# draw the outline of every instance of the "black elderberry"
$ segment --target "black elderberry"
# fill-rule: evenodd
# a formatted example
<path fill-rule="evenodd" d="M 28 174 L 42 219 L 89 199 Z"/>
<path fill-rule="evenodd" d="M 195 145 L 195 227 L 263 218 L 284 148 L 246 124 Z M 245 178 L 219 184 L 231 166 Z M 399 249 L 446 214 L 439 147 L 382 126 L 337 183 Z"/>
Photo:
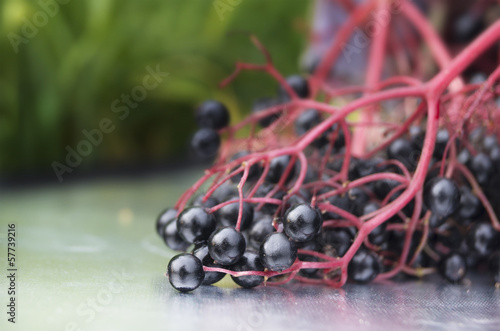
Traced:
<path fill-rule="evenodd" d="M 226 127 L 229 123 L 230 116 L 228 111 L 225 105 L 218 101 L 214 100 L 207 100 L 198 107 L 196 111 L 196 119 L 197 123 L 200 128 L 209 128 L 214 130 L 218 130 Z"/>
<path fill-rule="evenodd" d="M 250 251 L 246 251 L 237 263 L 230 267 L 234 271 L 240 272 L 247 271 L 264 271 L 264 266 L 263 266 L 257 253 Z M 264 280 L 264 276 L 249 275 L 251 276 L 242 276 L 238 277 L 232 276 L 231 277 L 236 284 L 242 287 L 247 288 L 251 288 L 260 285 Z"/>
<path fill-rule="evenodd" d="M 167 269 L 167 276 L 170 283 L 176 290 L 183 292 L 189 292 L 194 290 L 202 284 L 205 275 L 202 263 L 198 258 L 191 254 L 184 253 L 174 256 L 169 263 Z"/>
<path fill-rule="evenodd" d="M 191 141 L 191 145 L 194 152 L 198 157 L 203 158 L 207 158 L 215 156 L 219 148 L 220 144 L 220 137 L 218 133 L 214 130 L 209 128 L 202 128 L 197 131 L 193 137 Z"/>
<path fill-rule="evenodd" d="M 493 227 L 490 223 L 486 222 L 479 222 L 471 226 L 467 232 L 466 236 L 466 240 L 468 248 L 482 257 L 485 257 L 489 255 L 496 249 L 500 247 L 500 239 L 499 234 Z"/>
<path fill-rule="evenodd" d="M 217 213 L 217 219 L 221 225 L 226 226 L 231 226 L 235 227 L 237 224 L 238 217 L 240 205 L 240 201 L 236 201 L 236 202 L 226 205 L 219 209 Z M 244 231 L 250 227 L 253 221 L 254 215 L 254 208 L 251 204 L 247 202 L 242 202 L 242 216 L 240 226 L 240 230 Z M 239 197 L 233 197 L 228 200 L 237 200 Z"/>
<path fill-rule="evenodd" d="M 266 177 L 266 181 L 274 184 L 278 183 L 284 174 L 286 170 L 290 163 L 291 159 L 290 155 L 281 155 L 270 160 L 269 170 Z M 290 169 L 289 174 L 285 182 L 286 183 L 294 176 L 295 172 L 295 164 L 293 164 Z"/>
<path fill-rule="evenodd" d="M 158 216 L 158 217 L 156 221 L 156 231 L 160 237 L 162 237 L 164 232 L 165 226 L 169 221 L 175 218 L 177 214 L 177 210 L 173 208 L 169 208 L 165 210 Z"/>
<path fill-rule="evenodd" d="M 467 270 L 466 262 L 464 257 L 458 253 L 451 253 L 441 259 L 438 265 L 438 269 L 441 275 L 447 280 L 452 283 L 456 283 L 460 281 L 465 277 Z"/>
<path fill-rule="evenodd" d="M 272 224 L 273 219 L 270 215 L 262 213 L 258 213 L 260 214 L 254 218 L 254 222 L 249 232 L 249 243 L 253 248 L 258 249 L 267 235 L 276 231 Z"/>
<path fill-rule="evenodd" d="M 452 180 L 442 177 L 435 177 L 426 183 L 424 187 L 424 203 L 426 208 L 432 211 L 436 216 L 445 217 L 450 215 L 459 207 L 460 201 L 460 192 L 456 184 Z"/>
<path fill-rule="evenodd" d="M 301 113 L 296 119 L 294 123 L 295 132 L 298 136 L 302 136 L 321 122 L 321 115 L 317 110 L 313 109 L 308 109 Z"/>
<path fill-rule="evenodd" d="M 321 242 L 323 246 L 323 252 L 330 256 L 336 256 L 340 257 L 344 256 L 350 247 L 352 243 L 353 237 L 351 233 L 347 229 L 343 228 L 325 228 L 321 236 Z"/>
<path fill-rule="evenodd" d="M 483 140 L 482 146 L 485 152 L 485 153 L 489 153 L 496 147 L 498 147 L 498 139 L 496 135 L 492 134 L 491 135 L 487 135 Z"/>
<path fill-rule="evenodd" d="M 275 232 L 267 235 L 260 247 L 259 254 L 260 259 L 265 268 L 274 271 L 282 271 L 292 266 L 297 257 L 297 249 L 295 244 L 282 232 Z"/>
<path fill-rule="evenodd" d="M 183 239 L 189 243 L 193 243 L 199 241 L 206 240 L 215 229 L 216 223 L 214 216 L 201 207 L 191 207 L 184 210 L 177 219 L 176 224 L 178 233 Z"/>
<path fill-rule="evenodd" d="M 216 263 L 223 265 L 230 265 L 236 263 L 244 253 L 246 248 L 246 244 L 245 239 L 241 233 L 234 228 L 227 226 L 229 227 L 224 227 L 217 230 L 212 233 L 208 240 L 208 247 L 209 253 Z"/>
<path fill-rule="evenodd" d="M 198 207 L 211 208 L 219 204 L 219 202 L 216 198 L 212 197 L 208 197 L 205 202 L 204 200 L 203 202 L 204 196 L 205 195 L 198 195 L 194 200 L 192 205 Z"/>
<path fill-rule="evenodd" d="M 215 263 L 213 259 L 209 254 L 208 246 L 206 244 L 202 244 L 194 249 L 193 254 L 195 256 L 201 261 L 204 266 L 220 268 L 221 266 Z M 205 272 L 205 276 L 202 285 L 210 285 L 215 283 L 221 280 L 225 275 L 224 273 L 220 272 Z"/>
<path fill-rule="evenodd" d="M 376 253 L 365 249 L 360 249 L 354 256 L 349 263 L 348 268 L 348 275 L 349 279 L 358 283 L 368 283 L 375 279 L 376 276 L 380 273 L 381 269 L 381 264 L 378 257 Z"/>
<path fill-rule="evenodd" d="M 468 222 L 471 220 L 477 219 L 478 215 L 479 217 L 483 211 L 483 206 L 478 197 L 466 186 L 462 186 L 460 189 L 461 193 L 460 204 L 454 215 L 455 220 L 460 223 L 464 225 L 463 222 Z"/>
<path fill-rule="evenodd" d="M 495 171 L 494 165 L 492 161 L 489 156 L 483 153 L 479 153 L 470 160 L 469 168 L 476 178 L 478 183 L 481 185 L 485 185 L 492 178 Z"/>
<path fill-rule="evenodd" d="M 299 75 L 293 75 L 286 78 L 286 81 L 288 84 L 295 92 L 299 98 L 306 98 L 310 95 L 309 85 L 306 79 Z M 284 88 L 284 87 L 280 86 L 278 93 L 281 99 L 287 101 L 290 97 Z"/>
<path fill-rule="evenodd" d="M 438 159 L 442 159 L 444 152 L 449 141 L 450 137 L 448 130 L 443 128 L 443 129 L 438 130 L 437 134 L 436 135 L 435 148 L 434 146 L 433 156 L 437 158 Z"/>
<path fill-rule="evenodd" d="M 261 165 L 257 163 L 250 166 L 250 167 L 248 171 L 247 181 L 252 181 L 258 178 L 258 177 L 262 171 Z M 231 156 L 231 161 L 233 161 L 248 155 L 251 153 L 247 151 L 241 151 Z M 243 171 L 231 177 L 231 181 L 234 183 L 238 184 L 243 176 L 244 172 Z M 236 166 L 232 171 L 237 170 Z"/>
<path fill-rule="evenodd" d="M 308 204 L 301 204 L 290 207 L 286 212 L 283 221 L 284 230 L 288 237 L 299 242 L 304 242 L 313 239 L 321 228 L 323 220 L 320 211 Z"/>
<path fill-rule="evenodd" d="M 403 138 L 399 138 L 392 142 L 388 148 L 387 153 L 389 158 L 394 159 L 399 161 L 410 171 L 415 170 L 418 160 L 420 154 L 413 144 L 408 140 Z"/>
<path fill-rule="evenodd" d="M 162 237 L 166 245 L 170 248 L 177 251 L 185 251 L 190 244 L 183 239 L 179 234 L 177 230 L 176 218 L 172 218 L 166 223 L 162 232 Z"/>

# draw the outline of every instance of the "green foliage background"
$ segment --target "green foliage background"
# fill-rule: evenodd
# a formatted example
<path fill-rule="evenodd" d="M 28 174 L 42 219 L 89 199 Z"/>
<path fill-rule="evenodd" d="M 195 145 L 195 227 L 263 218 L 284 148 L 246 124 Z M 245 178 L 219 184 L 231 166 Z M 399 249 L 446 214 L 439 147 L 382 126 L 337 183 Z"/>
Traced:
<path fill-rule="evenodd" d="M 275 94 L 276 83 L 262 73 L 245 73 L 228 88 L 218 89 L 217 84 L 233 70 L 235 61 L 262 62 L 264 57 L 252 46 L 245 32 L 250 32 L 258 36 L 269 49 L 279 70 L 286 75 L 296 72 L 300 55 L 305 46 L 310 2 L 301 0 L 240 0 L 215 0 L 230 8 L 220 16 L 211 0 L 71 0 L 66 4 L 59 4 L 58 13 L 48 19 L 48 24 L 39 26 L 36 35 L 20 45 L 17 54 L 10 40 L 13 35 L 23 36 L 23 26 L 42 10 L 39 2 L 49 3 L 56 0 L 0 0 L 0 174 L 52 173 L 52 161 L 64 162 L 67 146 L 75 147 L 84 137 L 81 130 L 97 128 L 102 118 L 110 118 L 117 127 L 113 133 L 104 136 L 103 143 L 92 151 L 78 171 L 98 166 L 115 167 L 125 164 L 157 164 L 186 155 L 186 143 L 194 130 L 193 111 L 197 103 L 207 98 L 216 98 L 228 103 L 234 123 L 247 113 L 254 98 Z M 111 110 L 111 103 L 125 93 L 129 93 L 133 87 L 141 84 L 148 65 L 154 68 L 158 65 L 170 74 L 160 86 L 149 93 L 146 99 L 122 121 Z"/>

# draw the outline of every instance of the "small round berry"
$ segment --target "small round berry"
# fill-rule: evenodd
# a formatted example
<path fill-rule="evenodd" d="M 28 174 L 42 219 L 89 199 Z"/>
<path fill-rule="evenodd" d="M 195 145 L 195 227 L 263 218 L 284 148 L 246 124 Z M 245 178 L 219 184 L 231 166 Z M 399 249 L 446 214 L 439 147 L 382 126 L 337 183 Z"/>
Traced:
<path fill-rule="evenodd" d="M 198 207 L 211 208 L 219 204 L 219 202 L 216 198 L 212 197 L 208 197 L 205 202 L 204 200 L 203 202 L 204 197 L 205 199 L 204 195 L 198 195 L 194 200 L 192 204 L 194 206 Z"/>
<path fill-rule="evenodd" d="M 499 233 L 495 230 L 491 224 L 487 222 L 480 222 L 474 224 L 467 232 L 466 236 L 466 240 L 468 248 L 482 257 L 486 257 L 492 253 L 496 249 L 500 247 L 500 237 Z"/>
<path fill-rule="evenodd" d="M 260 247 L 259 254 L 262 264 L 268 269 L 274 271 L 282 271 L 292 266 L 297 257 L 297 249 L 293 241 L 291 241 L 283 232 L 275 232 L 267 235 Z"/>
<path fill-rule="evenodd" d="M 291 159 L 290 155 L 283 155 L 276 157 L 271 160 L 270 161 L 269 169 L 266 177 L 266 181 L 274 184 L 278 183 L 284 174 L 286 170 L 290 163 Z M 294 175 L 295 171 L 295 165 L 292 165 L 288 176 L 284 183 L 289 181 Z"/>
<path fill-rule="evenodd" d="M 296 119 L 294 123 L 295 132 L 298 136 L 302 136 L 321 122 L 321 115 L 317 110 L 313 109 L 308 109 L 301 113 Z"/>
<path fill-rule="evenodd" d="M 216 217 L 219 223 L 224 226 L 231 226 L 235 227 L 237 224 L 238 217 L 240 205 L 239 201 L 225 205 L 216 212 Z M 247 202 L 243 202 L 242 207 L 242 217 L 240 225 L 240 230 L 244 231 L 250 227 L 253 221 L 254 213 L 254 208 L 251 204 Z M 228 200 L 233 200 L 238 199 L 238 197 L 233 197 Z"/>
<path fill-rule="evenodd" d="M 320 211 L 308 204 L 300 204 L 291 207 L 286 211 L 283 222 L 284 230 L 288 237 L 298 242 L 305 242 L 313 239 L 321 228 L 323 221 Z"/>
<path fill-rule="evenodd" d="M 156 230 L 159 236 L 162 237 L 164 232 L 165 226 L 169 221 L 175 218 L 177 214 L 177 210 L 173 208 L 169 208 L 165 210 L 158 216 L 156 223 Z"/>
<path fill-rule="evenodd" d="M 267 235 L 276 231 L 272 224 L 273 218 L 269 215 L 260 213 L 254 220 L 254 222 L 249 232 L 249 244 L 254 248 L 258 249 Z"/>
<path fill-rule="evenodd" d="M 221 267 L 220 265 L 216 264 L 212 258 L 209 254 L 208 246 L 204 244 L 203 245 L 196 247 L 193 252 L 193 255 L 197 257 L 201 261 L 204 266 L 211 267 Z M 215 283 L 221 280 L 225 275 L 224 273 L 220 272 L 205 272 L 205 276 L 202 285 L 210 285 Z"/>
<path fill-rule="evenodd" d="M 437 134 L 436 135 L 435 148 L 434 146 L 433 156 L 439 159 L 443 157 L 444 152 L 449 141 L 450 137 L 448 130 L 443 128 L 443 129 L 438 130 Z"/>
<path fill-rule="evenodd" d="M 365 249 L 360 249 L 354 256 L 349 263 L 348 268 L 348 275 L 349 279 L 359 283 L 368 283 L 375 279 L 376 276 L 381 272 L 381 266 L 378 255 L 372 251 L 369 251 Z"/>
<path fill-rule="evenodd" d="M 183 239 L 189 243 L 193 243 L 199 241 L 206 240 L 216 228 L 216 222 L 214 216 L 201 207 L 191 207 L 186 209 L 178 216 L 176 224 L 178 233 Z"/>
<path fill-rule="evenodd" d="M 483 153 L 479 153 L 470 160 L 469 167 L 480 185 L 484 185 L 488 183 L 495 171 L 494 165 L 492 161 L 489 156 Z"/>
<path fill-rule="evenodd" d="M 344 256 L 350 247 L 352 243 L 353 237 L 350 232 L 346 229 L 340 228 L 333 228 L 328 229 L 324 229 L 322 236 L 321 236 L 323 247 L 324 252 L 332 256 L 336 256 L 340 257 Z"/>
<path fill-rule="evenodd" d="M 208 240 L 208 247 L 209 253 L 216 263 L 223 265 L 231 265 L 237 262 L 241 258 L 245 251 L 246 245 L 245 239 L 241 233 L 232 227 L 224 227 L 214 231 Z"/>
<path fill-rule="evenodd" d="M 414 171 L 418 162 L 418 158 L 420 154 L 415 148 L 415 146 L 408 140 L 403 138 L 399 138 L 392 142 L 389 146 L 387 152 L 388 158 L 397 160 L 401 162 L 409 171 Z"/>
<path fill-rule="evenodd" d="M 498 139 L 496 135 L 494 134 L 490 134 L 492 135 L 487 135 L 483 140 L 483 145 L 482 143 L 483 148 L 486 153 L 490 153 L 494 148 L 499 146 L 498 143 Z"/>
<path fill-rule="evenodd" d="M 194 152 L 198 157 L 203 158 L 209 158 L 215 156 L 220 146 L 220 137 L 218 133 L 212 129 L 206 128 L 202 128 L 197 131 L 193 137 L 191 141 L 191 145 Z"/>
<path fill-rule="evenodd" d="M 488 262 L 488 266 L 491 276 L 492 276 L 495 283 L 500 283 L 500 251 L 495 251 L 490 257 Z"/>
<path fill-rule="evenodd" d="M 168 265 L 167 272 L 168 279 L 171 285 L 177 290 L 181 292 L 189 292 L 194 290 L 202 284 L 205 276 L 202 263 L 198 258 L 191 254 L 184 253 L 175 256 L 171 259 Z"/>
<path fill-rule="evenodd" d="M 264 266 L 263 266 L 257 253 L 250 251 L 246 251 L 239 261 L 230 268 L 234 271 L 240 272 L 247 271 L 264 271 Z M 263 276 L 250 275 L 252 276 L 242 276 L 238 277 L 232 276 L 231 277 L 236 284 L 242 287 L 246 288 L 250 288 L 255 287 L 259 285 L 265 280 Z"/>
<path fill-rule="evenodd" d="M 461 191 L 460 204 L 454 215 L 455 220 L 460 221 L 458 222 L 464 221 L 468 221 L 473 219 L 477 219 L 483 211 L 483 206 L 478 197 L 467 187 L 463 186 L 460 190 Z"/>
<path fill-rule="evenodd" d="M 460 192 L 456 184 L 452 180 L 442 177 L 435 177 L 424 185 L 424 203 L 427 209 L 431 210 L 436 216 L 443 217 L 451 215 L 459 207 L 460 201 Z"/>
<path fill-rule="evenodd" d="M 300 75 L 293 75 L 286 78 L 286 81 L 288 84 L 295 92 L 299 98 L 306 98 L 310 95 L 309 85 L 306 79 L 304 78 Z M 286 91 L 284 87 L 281 86 L 278 92 L 281 98 L 287 101 L 290 97 Z"/>
<path fill-rule="evenodd" d="M 209 128 L 214 130 L 218 130 L 226 127 L 229 123 L 230 116 L 228 111 L 225 105 L 218 101 L 214 100 L 207 100 L 198 107 L 196 111 L 196 119 L 197 123 L 200 128 Z"/>
<path fill-rule="evenodd" d="M 459 282 L 461 280 L 465 277 L 467 270 L 466 262 L 463 256 L 458 253 L 452 253 L 447 256 L 442 258 L 439 263 L 438 269 L 440 273 L 444 278 L 450 282 L 455 283 Z"/>
<path fill-rule="evenodd" d="M 174 250 L 181 251 L 185 251 L 190 244 L 183 239 L 179 234 L 177 230 L 177 226 L 176 223 L 177 219 L 173 218 L 166 224 L 164 228 L 162 237 L 166 245 L 170 248 Z"/>
<path fill-rule="evenodd" d="M 250 167 L 248 172 L 247 181 L 252 181 L 259 177 L 259 176 L 262 171 L 262 169 L 259 163 L 256 163 L 251 166 Z M 240 151 L 232 156 L 230 160 L 233 161 L 248 155 L 251 153 L 247 151 Z M 231 177 L 231 181 L 234 183 L 238 184 L 243 176 L 243 171 Z M 236 170 L 239 167 L 235 167 L 232 171 Z"/>

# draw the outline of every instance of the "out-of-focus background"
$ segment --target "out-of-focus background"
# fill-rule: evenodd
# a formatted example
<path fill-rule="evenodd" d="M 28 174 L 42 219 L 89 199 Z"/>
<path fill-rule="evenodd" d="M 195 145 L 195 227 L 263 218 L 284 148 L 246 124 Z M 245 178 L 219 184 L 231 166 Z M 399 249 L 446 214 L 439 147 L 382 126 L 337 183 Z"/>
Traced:
<path fill-rule="evenodd" d="M 132 173 L 139 170 L 163 169 L 170 164 L 182 164 L 188 160 L 188 141 L 195 128 L 193 117 L 195 105 L 206 98 L 218 98 L 229 106 L 234 124 L 248 112 L 255 98 L 274 94 L 277 87 L 274 81 L 262 73 L 245 73 L 227 88 L 219 89 L 217 84 L 233 71 L 235 61 L 263 62 L 263 57 L 250 42 L 248 33 L 256 34 L 272 53 L 277 68 L 285 75 L 297 72 L 301 51 L 305 48 L 308 31 L 307 19 L 313 3 L 308 1 L 226 0 L 205 1 L 163 0 L 0 0 L 0 151 L 0 180 L 5 182 L 60 181 L 53 168 L 58 168 L 64 181 L 95 173 L 112 174 L 118 172 Z M 103 119 L 114 131 L 103 134 L 102 140 L 97 132 Z M 151 70 L 160 72 L 156 79 L 147 80 Z"/>

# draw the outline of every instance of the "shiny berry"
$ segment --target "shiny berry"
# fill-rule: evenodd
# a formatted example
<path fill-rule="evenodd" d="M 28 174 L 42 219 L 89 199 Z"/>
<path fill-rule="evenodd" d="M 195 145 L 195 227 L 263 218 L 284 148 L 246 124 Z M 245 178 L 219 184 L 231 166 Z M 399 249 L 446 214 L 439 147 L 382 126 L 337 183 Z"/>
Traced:
<path fill-rule="evenodd" d="M 293 241 L 290 240 L 284 233 L 280 232 L 279 233 L 275 232 L 267 235 L 260 247 L 259 254 L 262 264 L 268 269 L 274 271 L 282 271 L 292 266 L 297 257 L 297 249 Z"/>
<path fill-rule="evenodd" d="M 218 130 L 226 127 L 229 123 L 230 116 L 228 111 L 225 105 L 218 101 L 214 100 L 207 100 L 198 107 L 196 111 L 196 119 L 197 123 L 200 128 L 209 128 L 214 130 Z"/>
<path fill-rule="evenodd" d="M 159 236 L 163 237 L 164 228 L 165 230 L 165 225 L 171 220 L 177 217 L 177 210 L 173 208 L 169 208 L 165 210 L 158 216 L 156 223 L 156 230 Z"/>
<path fill-rule="evenodd" d="M 469 166 L 470 169 L 476 178 L 478 183 L 481 185 L 487 184 L 493 175 L 495 171 L 494 165 L 492 161 L 489 156 L 483 153 L 479 153 L 471 159 Z"/>
<path fill-rule="evenodd" d="M 431 210 L 436 216 L 445 217 L 450 215 L 459 207 L 460 201 L 460 192 L 456 184 L 452 180 L 442 177 L 435 177 L 425 184 L 424 189 L 424 203 L 427 209 Z"/>
<path fill-rule="evenodd" d="M 388 148 L 387 153 L 389 158 L 397 160 L 401 162 L 409 171 L 413 171 L 415 169 L 418 162 L 418 158 L 420 153 L 416 150 L 415 146 L 408 140 L 403 138 L 399 138 L 392 142 Z"/>
<path fill-rule="evenodd" d="M 286 81 L 288 84 L 295 92 L 299 98 L 306 98 L 310 95 L 309 85 L 306 79 L 299 75 L 293 75 L 286 78 Z M 278 92 L 281 98 L 285 100 L 289 100 L 289 96 L 284 87 L 280 87 L 279 92 Z"/>
<path fill-rule="evenodd" d="M 467 231 L 466 238 L 467 245 L 469 249 L 483 257 L 490 255 L 494 250 L 500 247 L 500 237 L 499 233 L 495 230 L 491 224 L 487 222 L 480 222 L 475 224 Z"/>
<path fill-rule="evenodd" d="M 483 211 L 483 206 L 481 202 L 477 196 L 473 193 L 471 191 L 468 187 L 464 186 L 459 190 L 461 191 L 460 204 L 454 215 L 455 220 L 460 222 L 465 221 L 475 220 Z"/>
<path fill-rule="evenodd" d="M 209 253 L 216 263 L 223 265 L 230 265 L 236 263 L 241 258 L 245 251 L 246 245 L 245 239 L 241 233 L 232 227 L 223 227 L 212 233 L 208 240 L 208 247 Z"/>
<path fill-rule="evenodd" d="M 198 258 L 191 254 L 184 253 L 174 256 L 169 263 L 167 269 L 167 276 L 170 283 L 176 290 L 183 292 L 189 292 L 194 290 L 200 286 L 205 278 L 202 262 Z"/>
<path fill-rule="evenodd" d="M 348 250 L 352 243 L 353 237 L 347 229 L 343 228 L 325 228 L 322 234 L 321 238 L 321 242 L 323 245 L 323 250 L 327 255 L 334 256 L 342 257 Z"/>
<path fill-rule="evenodd" d="M 266 178 L 267 182 L 276 184 L 280 181 L 290 163 L 291 159 L 290 155 L 281 155 L 270 160 L 269 169 Z M 289 181 L 293 176 L 295 172 L 295 165 L 292 165 L 288 176 L 284 183 Z"/>
<path fill-rule="evenodd" d="M 247 179 L 248 181 L 252 181 L 258 178 L 259 176 L 262 171 L 262 169 L 259 163 L 254 163 L 249 169 Z M 250 152 L 246 151 L 240 151 L 232 156 L 230 160 L 233 161 L 246 156 L 250 154 Z M 243 175 L 243 171 L 231 177 L 231 181 L 237 185 L 240 181 Z M 239 167 L 235 167 L 232 171 L 236 170 Z"/>
<path fill-rule="evenodd" d="M 185 251 L 190 244 L 187 242 L 178 234 L 176 222 L 177 218 L 173 218 L 166 224 L 164 228 L 162 237 L 166 245 L 170 248 L 174 250 L 181 251 Z"/>
<path fill-rule="evenodd" d="M 178 233 L 183 239 L 189 243 L 193 243 L 199 241 L 206 240 L 216 228 L 216 222 L 214 216 L 201 207 L 191 207 L 184 210 L 179 216 L 176 223 Z"/>
<path fill-rule="evenodd" d="M 264 271 L 264 266 L 263 266 L 257 253 L 250 251 L 246 251 L 241 258 L 237 263 L 231 266 L 231 270 L 239 272 L 248 271 Z M 231 277 L 236 284 L 242 287 L 247 288 L 251 288 L 260 285 L 264 280 L 263 276 L 250 275 L 252 276 L 242 276 L 238 277 L 232 276 Z"/>
<path fill-rule="evenodd" d="M 455 283 L 459 282 L 461 280 L 465 277 L 467 270 L 466 262 L 464 257 L 458 253 L 451 253 L 440 260 L 438 267 L 439 272 L 444 278 L 450 282 Z"/>
<path fill-rule="evenodd" d="M 254 248 L 258 249 L 265 238 L 269 234 L 276 231 L 272 224 L 273 219 L 270 215 L 259 213 L 259 216 L 256 217 L 252 226 L 249 232 L 249 244 Z"/>
<path fill-rule="evenodd" d="M 193 137 L 191 141 L 191 146 L 194 152 L 198 157 L 203 158 L 207 158 L 215 156 L 219 148 L 220 144 L 220 137 L 218 133 L 212 129 L 208 128 L 202 128 L 197 131 Z"/>
<path fill-rule="evenodd" d="M 193 255 L 197 257 L 201 261 L 204 266 L 220 268 L 221 266 L 215 263 L 215 262 L 209 254 L 208 246 L 204 244 L 203 245 L 196 247 L 193 252 Z M 205 276 L 202 285 L 210 285 L 215 283 L 221 280 L 225 275 L 225 273 L 219 272 L 205 272 Z"/>
<path fill-rule="evenodd" d="M 436 135 L 435 148 L 434 146 L 433 156 L 439 159 L 443 157 L 444 152 L 449 141 L 450 137 L 448 130 L 443 128 L 443 129 L 438 130 L 437 134 Z"/>
<path fill-rule="evenodd" d="M 205 199 L 204 195 L 198 195 L 194 200 L 192 205 L 198 207 L 211 208 L 219 204 L 219 202 L 216 198 L 212 197 L 208 197 L 205 202 L 204 200 L 203 202 L 204 197 Z"/>
<path fill-rule="evenodd" d="M 224 226 L 231 226 L 235 227 L 237 224 L 238 217 L 240 205 L 238 201 L 224 206 L 217 211 L 216 217 L 220 224 Z M 240 225 L 240 230 L 244 231 L 250 227 L 253 221 L 254 213 L 254 207 L 249 203 L 243 201 L 242 208 L 242 217 Z M 238 199 L 238 197 L 233 197 L 228 200 L 233 200 Z"/>
<path fill-rule="evenodd" d="M 349 279 L 358 283 L 368 283 L 375 279 L 376 276 L 380 273 L 381 269 L 381 264 L 379 258 L 377 254 L 371 251 L 364 249 L 360 249 L 354 256 L 349 263 L 348 268 L 348 275 Z"/>
<path fill-rule="evenodd" d="M 296 119 L 294 123 L 295 132 L 298 136 L 302 136 L 321 122 L 321 115 L 317 110 L 313 109 L 309 109 L 302 112 Z"/>
<path fill-rule="evenodd" d="M 323 220 L 320 211 L 308 204 L 301 204 L 290 207 L 286 212 L 283 221 L 284 231 L 288 237 L 298 242 L 305 242 L 313 239 L 321 228 Z"/>

